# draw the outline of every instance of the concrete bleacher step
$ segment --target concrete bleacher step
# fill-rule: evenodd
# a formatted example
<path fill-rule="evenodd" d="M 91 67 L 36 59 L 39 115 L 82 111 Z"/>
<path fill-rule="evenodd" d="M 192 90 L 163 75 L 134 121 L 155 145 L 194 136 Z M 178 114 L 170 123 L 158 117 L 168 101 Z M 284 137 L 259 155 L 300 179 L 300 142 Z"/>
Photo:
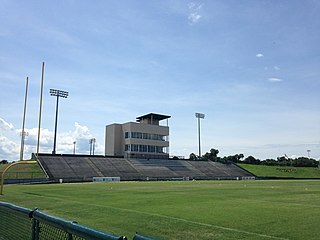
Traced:
<path fill-rule="evenodd" d="M 97 177 L 103 177 L 104 175 L 92 161 L 92 159 L 90 158 L 84 158 L 86 159 L 88 164 L 96 173 Z"/>
<path fill-rule="evenodd" d="M 147 178 L 176 178 L 187 177 L 197 179 L 214 179 L 221 178 L 232 179 L 244 176 L 253 176 L 247 172 L 233 164 L 224 164 L 216 162 L 206 161 L 173 160 L 151 159 L 128 159 L 124 158 L 100 157 L 73 155 L 62 155 L 40 154 L 39 159 L 50 177 L 50 179 L 57 180 L 61 178 L 66 179 L 64 178 L 74 179 L 74 181 L 89 181 L 94 177 L 119 177 L 123 180 L 144 180 Z"/>

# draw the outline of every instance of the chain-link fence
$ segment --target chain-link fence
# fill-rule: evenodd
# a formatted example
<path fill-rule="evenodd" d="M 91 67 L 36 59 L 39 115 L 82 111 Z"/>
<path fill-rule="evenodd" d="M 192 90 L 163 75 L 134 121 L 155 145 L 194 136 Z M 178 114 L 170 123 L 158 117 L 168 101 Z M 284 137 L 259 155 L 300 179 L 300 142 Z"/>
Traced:
<path fill-rule="evenodd" d="M 0 202 L 0 240 L 127 240 L 127 237 L 112 234 L 92 229 L 81 225 L 75 222 L 67 221 L 44 213 L 37 209 L 33 210 L 20 207 L 4 202 Z M 154 238 L 135 233 L 134 240 L 156 240 Z"/>
<path fill-rule="evenodd" d="M 48 215 L 36 209 L 32 211 L 32 210 L 20 207 L 7 203 L 0 202 L 0 240 L 87 240 L 126 240 L 125 236 L 119 236 L 99 231 L 77 224 L 77 223 L 68 221 Z"/>
<path fill-rule="evenodd" d="M 30 210 L 23 208 L 17 208 L 13 205 L 8 204 L 4 203 L 0 203 L 0 240 L 22 240 L 31 239 L 32 220 L 29 216 Z"/>

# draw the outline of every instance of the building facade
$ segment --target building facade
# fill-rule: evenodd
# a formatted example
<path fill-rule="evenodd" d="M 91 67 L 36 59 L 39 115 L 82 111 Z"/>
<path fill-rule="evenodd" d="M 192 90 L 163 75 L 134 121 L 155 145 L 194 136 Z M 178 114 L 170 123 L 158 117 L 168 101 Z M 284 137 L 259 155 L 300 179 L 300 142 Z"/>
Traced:
<path fill-rule="evenodd" d="M 137 122 L 130 122 L 122 124 L 115 124 L 107 125 L 106 128 L 105 155 L 112 156 L 123 156 L 127 158 L 146 158 L 167 159 L 169 156 L 169 128 L 168 123 L 166 126 L 160 125 L 160 121 L 171 118 L 170 116 L 152 113 L 135 118 Z"/>

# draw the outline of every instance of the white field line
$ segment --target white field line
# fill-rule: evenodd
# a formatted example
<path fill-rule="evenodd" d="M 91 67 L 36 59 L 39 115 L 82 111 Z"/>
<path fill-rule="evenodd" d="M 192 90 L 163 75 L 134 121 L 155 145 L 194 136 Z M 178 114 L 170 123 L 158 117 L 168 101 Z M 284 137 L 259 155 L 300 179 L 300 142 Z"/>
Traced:
<path fill-rule="evenodd" d="M 153 213 L 146 212 L 135 210 L 104 205 L 95 204 L 91 203 L 85 203 L 73 200 L 62 199 L 62 198 L 51 196 L 47 196 L 41 195 L 43 196 L 36 196 L 39 197 L 49 198 L 53 199 L 75 203 L 82 205 L 87 205 L 96 207 L 107 208 L 118 210 L 122 211 L 135 213 L 158 217 L 182 222 L 194 224 L 202 226 L 215 228 L 230 231 L 246 234 L 251 235 L 257 236 L 265 238 L 281 240 L 290 240 L 287 238 L 282 238 L 269 235 L 261 234 L 253 232 L 250 232 L 233 228 L 224 227 L 222 226 L 205 223 L 188 220 L 186 219 L 169 216 Z"/>

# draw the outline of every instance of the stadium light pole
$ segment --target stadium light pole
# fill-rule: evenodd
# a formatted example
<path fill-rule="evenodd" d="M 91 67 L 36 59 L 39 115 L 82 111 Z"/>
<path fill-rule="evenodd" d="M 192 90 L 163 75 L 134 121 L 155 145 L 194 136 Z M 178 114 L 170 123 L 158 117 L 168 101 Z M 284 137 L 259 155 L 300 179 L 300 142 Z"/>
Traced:
<path fill-rule="evenodd" d="M 58 90 L 54 89 L 50 89 L 50 95 L 53 96 L 57 97 L 56 106 L 55 124 L 54 138 L 54 142 L 52 154 L 56 154 L 56 144 L 57 128 L 58 112 L 59 101 L 59 97 L 66 98 L 68 97 L 68 92 L 66 91 Z"/>
<path fill-rule="evenodd" d="M 73 144 L 74 145 L 73 150 L 73 155 L 75 155 L 76 147 L 76 141 L 74 141 Z"/>
<path fill-rule="evenodd" d="M 97 139 L 93 138 L 93 154 L 94 156 L 95 146 L 96 140 Z"/>
<path fill-rule="evenodd" d="M 308 149 L 307 151 L 309 160 L 310 160 L 310 154 L 311 150 Z"/>
<path fill-rule="evenodd" d="M 195 113 L 195 115 L 198 120 L 198 135 L 199 151 L 199 158 L 201 158 L 201 147 L 200 132 L 200 119 L 204 119 L 205 115 L 206 114 L 200 113 Z"/>
<path fill-rule="evenodd" d="M 95 138 L 91 138 L 89 141 L 90 147 L 90 156 L 92 151 L 92 155 L 94 155 L 95 145 L 96 139 Z"/>

